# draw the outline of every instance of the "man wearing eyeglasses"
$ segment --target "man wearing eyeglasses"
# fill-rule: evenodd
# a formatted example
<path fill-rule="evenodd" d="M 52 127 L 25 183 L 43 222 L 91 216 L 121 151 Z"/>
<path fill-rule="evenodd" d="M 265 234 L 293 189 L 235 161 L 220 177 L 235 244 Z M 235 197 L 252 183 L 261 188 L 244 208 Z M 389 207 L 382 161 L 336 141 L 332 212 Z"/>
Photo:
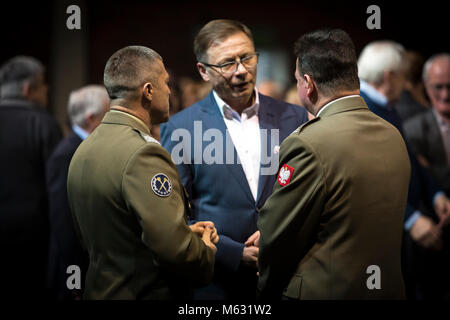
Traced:
<path fill-rule="evenodd" d="M 196 299 L 255 299 L 259 232 L 256 225 L 260 209 L 272 191 L 278 167 L 277 153 L 281 142 L 302 123 L 307 121 L 307 113 L 304 108 L 276 100 L 258 93 L 255 87 L 257 70 L 258 54 L 255 50 L 251 31 L 240 22 L 228 20 L 213 20 L 204 26 L 197 35 L 194 42 L 194 50 L 197 60 L 197 68 L 202 78 L 211 84 L 213 89 L 207 97 L 172 117 L 169 121 L 161 126 L 161 143 L 171 154 L 178 168 L 183 183 L 188 191 L 193 208 L 192 222 L 206 219 L 214 222 L 220 236 L 218 244 L 213 284 L 196 292 Z"/>

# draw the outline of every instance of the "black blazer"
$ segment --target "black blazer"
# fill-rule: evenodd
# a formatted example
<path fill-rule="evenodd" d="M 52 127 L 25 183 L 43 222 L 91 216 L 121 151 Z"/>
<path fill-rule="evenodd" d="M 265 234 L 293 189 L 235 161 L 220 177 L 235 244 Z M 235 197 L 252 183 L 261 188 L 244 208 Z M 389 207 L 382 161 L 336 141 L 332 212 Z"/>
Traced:
<path fill-rule="evenodd" d="M 45 180 L 45 169 L 46 161 L 61 137 L 61 132 L 54 118 L 40 107 L 25 100 L 0 100 L 0 166 L 1 170 L 0 189 L 0 281 L 3 293 L 8 292 L 8 296 L 13 296 L 14 292 L 20 297 L 26 297 L 27 292 L 33 297 L 40 297 L 45 286 L 45 281 L 48 245 L 48 211 L 47 192 Z"/>
<path fill-rule="evenodd" d="M 79 239 L 76 234 L 67 196 L 67 178 L 70 162 L 74 153 L 82 141 L 78 135 L 72 132 L 69 136 L 60 142 L 50 157 L 47 163 L 47 181 L 49 201 L 49 212 L 50 232 L 49 255 L 48 284 L 58 299 L 71 299 L 77 296 L 81 297 L 82 292 L 77 290 L 68 290 L 66 282 L 69 275 L 66 271 L 68 266 L 73 265 L 79 266 L 81 270 L 82 280 L 87 269 L 88 261 L 87 253 L 82 248 Z"/>
<path fill-rule="evenodd" d="M 430 171 L 439 184 L 449 196 L 450 194 L 450 167 L 448 164 L 440 130 L 439 129 L 437 121 L 432 110 L 430 110 L 407 121 L 404 125 L 405 134 L 408 141 L 415 152 L 426 158 L 426 159 L 430 165 L 429 167 Z"/>

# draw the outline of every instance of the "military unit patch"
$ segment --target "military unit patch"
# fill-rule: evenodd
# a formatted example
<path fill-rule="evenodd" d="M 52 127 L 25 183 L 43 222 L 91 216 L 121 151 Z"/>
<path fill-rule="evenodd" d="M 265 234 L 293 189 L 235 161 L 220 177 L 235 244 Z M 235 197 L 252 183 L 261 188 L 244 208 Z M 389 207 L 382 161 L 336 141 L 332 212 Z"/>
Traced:
<path fill-rule="evenodd" d="M 170 195 L 172 191 L 172 185 L 170 180 L 166 175 L 162 173 L 158 173 L 152 178 L 151 183 L 151 187 L 153 192 L 157 195 L 161 197 L 166 197 Z"/>
<path fill-rule="evenodd" d="M 277 179 L 278 183 L 282 186 L 286 186 L 290 181 L 294 171 L 294 168 L 291 167 L 286 164 L 284 164 L 281 168 L 278 174 Z"/>

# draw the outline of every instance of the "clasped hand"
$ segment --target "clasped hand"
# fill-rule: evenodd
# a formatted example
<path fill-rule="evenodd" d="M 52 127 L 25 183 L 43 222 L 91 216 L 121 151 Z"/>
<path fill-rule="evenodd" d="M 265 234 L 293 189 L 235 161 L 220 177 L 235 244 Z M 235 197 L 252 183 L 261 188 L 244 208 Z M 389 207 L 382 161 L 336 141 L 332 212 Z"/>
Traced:
<path fill-rule="evenodd" d="M 219 236 L 213 222 L 209 221 L 201 221 L 189 226 L 192 232 L 193 232 L 200 236 L 205 244 L 212 249 L 213 249 L 214 253 L 217 251 L 215 244 L 217 244 L 219 240 Z"/>

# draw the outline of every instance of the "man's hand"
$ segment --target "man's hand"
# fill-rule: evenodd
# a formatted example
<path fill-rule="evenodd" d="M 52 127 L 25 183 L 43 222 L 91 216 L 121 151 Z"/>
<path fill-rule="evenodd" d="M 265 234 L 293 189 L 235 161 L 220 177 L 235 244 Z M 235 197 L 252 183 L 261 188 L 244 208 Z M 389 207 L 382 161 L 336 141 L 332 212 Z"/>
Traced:
<path fill-rule="evenodd" d="M 450 200 L 444 195 L 440 195 L 442 196 L 437 197 L 434 204 L 434 208 L 436 213 L 439 218 L 439 227 L 443 227 L 449 224 L 450 222 Z"/>
<path fill-rule="evenodd" d="M 260 231 L 256 231 L 255 233 L 251 235 L 245 243 L 245 245 L 246 247 L 250 246 L 254 246 L 259 247 Z"/>
<path fill-rule="evenodd" d="M 429 167 L 429 163 L 427 159 L 423 156 L 419 154 L 418 153 L 416 157 L 418 161 L 423 167 Z"/>
<path fill-rule="evenodd" d="M 439 227 L 429 218 L 425 216 L 421 215 L 419 217 L 410 230 L 411 237 L 423 247 L 435 250 L 440 250 L 442 247 L 441 232 Z"/>
<path fill-rule="evenodd" d="M 259 252 L 259 248 L 255 246 L 246 246 L 243 251 L 242 258 L 243 263 L 251 267 L 257 267 L 257 260 Z"/>
<path fill-rule="evenodd" d="M 213 229 L 210 227 L 206 227 L 204 230 L 203 234 L 202 239 L 206 246 L 210 247 L 213 251 L 215 255 L 217 251 L 217 249 L 213 242 L 211 242 L 212 235 L 213 231 L 215 228 Z"/>
<path fill-rule="evenodd" d="M 216 229 L 213 222 L 209 221 L 201 221 L 189 226 L 191 230 L 192 231 L 197 234 L 201 237 L 203 237 L 204 232 L 206 228 L 212 229 L 211 235 L 211 239 L 210 239 L 213 244 L 217 244 L 219 240 L 219 237 Z"/>

